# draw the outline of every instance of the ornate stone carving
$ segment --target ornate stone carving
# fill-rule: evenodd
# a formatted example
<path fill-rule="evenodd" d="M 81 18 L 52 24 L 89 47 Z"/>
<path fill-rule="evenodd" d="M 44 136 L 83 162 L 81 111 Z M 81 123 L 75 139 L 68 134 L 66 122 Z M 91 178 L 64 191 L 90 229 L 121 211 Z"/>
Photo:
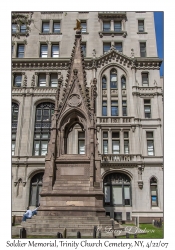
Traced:
<path fill-rule="evenodd" d="M 79 95 L 77 94 L 72 94 L 69 98 L 68 105 L 71 107 L 76 107 L 80 105 L 81 103 L 81 99 Z"/>
<path fill-rule="evenodd" d="M 32 76 L 31 85 L 33 87 L 35 87 L 35 75 Z"/>
<path fill-rule="evenodd" d="M 27 75 L 24 75 L 23 86 L 23 87 L 27 87 Z"/>

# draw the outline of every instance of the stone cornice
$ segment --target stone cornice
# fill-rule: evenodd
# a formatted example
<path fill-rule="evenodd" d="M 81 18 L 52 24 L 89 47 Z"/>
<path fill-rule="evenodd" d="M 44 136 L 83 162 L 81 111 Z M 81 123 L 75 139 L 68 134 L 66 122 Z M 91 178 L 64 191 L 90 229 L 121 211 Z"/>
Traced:
<path fill-rule="evenodd" d="M 129 57 L 120 52 L 116 51 L 113 47 L 110 51 L 105 54 L 100 56 L 101 57 L 92 58 L 88 57 L 84 58 L 85 68 L 86 69 L 88 69 L 99 68 L 109 63 L 113 60 L 116 60 L 116 62 L 124 66 L 143 70 L 157 69 L 161 69 L 160 68 L 162 61 L 163 60 L 158 58 L 153 57 L 147 58 L 139 58 L 141 57 L 133 58 Z M 62 57 L 58 58 L 12 58 L 12 70 L 34 70 L 41 69 L 45 70 L 52 69 L 68 70 L 70 63 L 70 59 L 72 58 L 65 58 Z"/>
<path fill-rule="evenodd" d="M 98 12 L 98 17 L 104 19 L 112 19 L 117 20 L 115 19 L 119 20 L 118 19 L 120 20 L 126 18 L 126 12 L 124 11 L 119 11 L 117 12 Z"/>
<path fill-rule="evenodd" d="M 22 88 L 13 87 L 12 90 L 12 96 L 42 96 L 46 97 L 47 96 L 54 97 L 56 93 L 57 88 L 45 87 L 26 87 L 24 88 L 20 87 Z"/>
<path fill-rule="evenodd" d="M 132 94 L 138 96 L 142 97 L 149 96 L 151 97 L 152 95 L 152 97 L 156 95 L 163 95 L 163 91 L 162 87 L 155 86 L 151 87 L 147 86 L 149 87 L 132 86 Z"/>

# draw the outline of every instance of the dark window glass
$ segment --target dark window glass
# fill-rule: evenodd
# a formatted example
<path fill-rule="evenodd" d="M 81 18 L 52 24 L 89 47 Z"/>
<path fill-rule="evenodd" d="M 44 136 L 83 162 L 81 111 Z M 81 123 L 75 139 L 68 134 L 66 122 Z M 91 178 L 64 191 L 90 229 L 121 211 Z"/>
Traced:
<path fill-rule="evenodd" d="M 103 101 L 102 104 L 102 116 L 107 116 L 107 101 Z"/>
<path fill-rule="evenodd" d="M 138 32 L 144 32 L 144 20 L 138 20 Z"/>
<path fill-rule="evenodd" d="M 19 58 L 23 58 L 24 56 L 24 45 L 19 45 L 18 43 L 17 54 L 18 59 Z"/>
<path fill-rule="evenodd" d="M 116 32 L 120 32 L 121 30 L 121 22 L 114 22 L 114 31 Z"/>
<path fill-rule="evenodd" d="M 59 45 L 57 44 L 58 45 L 54 44 L 56 45 L 52 45 L 52 55 L 50 56 L 54 57 L 52 58 L 59 57 Z"/>
<path fill-rule="evenodd" d="M 50 136 L 51 120 L 52 115 L 54 111 L 54 104 L 50 103 L 40 103 L 36 108 L 35 128 L 34 133 L 34 140 L 33 153 L 35 156 L 39 156 L 39 155 L 43 156 L 46 155 L 47 151 L 47 148 Z"/>
<path fill-rule="evenodd" d="M 43 22 L 42 25 L 42 32 L 45 33 L 49 33 L 49 22 Z"/>
<path fill-rule="evenodd" d="M 141 42 L 140 45 L 140 56 L 142 57 L 146 57 L 146 43 L 145 42 Z"/>
<path fill-rule="evenodd" d="M 117 51 L 122 52 L 122 43 L 120 41 L 119 43 L 115 43 L 115 47 Z"/>
<path fill-rule="evenodd" d="M 53 25 L 53 33 L 60 33 L 60 22 L 54 22 Z"/>
<path fill-rule="evenodd" d="M 110 22 L 103 22 L 103 31 L 110 31 L 110 26 L 111 28 Z"/>
<path fill-rule="evenodd" d="M 102 89 L 106 89 L 107 87 L 107 82 L 106 77 L 103 77 L 102 80 Z"/>
<path fill-rule="evenodd" d="M 20 74 L 16 74 L 14 77 L 14 87 L 21 87 L 22 83 L 22 75 Z"/>
<path fill-rule="evenodd" d="M 107 51 L 108 53 L 111 47 L 111 43 L 104 43 L 103 46 L 103 54 L 107 53 Z"/>

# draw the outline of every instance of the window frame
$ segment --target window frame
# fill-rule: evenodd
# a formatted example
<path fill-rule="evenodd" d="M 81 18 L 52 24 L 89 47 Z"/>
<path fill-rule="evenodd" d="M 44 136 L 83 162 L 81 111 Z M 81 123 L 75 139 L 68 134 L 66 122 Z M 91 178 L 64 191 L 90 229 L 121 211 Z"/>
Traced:
<path fill-rule="evenodd" d="M 120 131 L 112 131 L 112 136 L 111 134 L 112 140 L 112 154 L 121 154 L 120 153 L 121 150 L 120 145 L 121 145 L 120 140 Z M 117 144 L 115 145 L 114 144 L 114 142 L 118 142 L 118 146 L 119 148 L 118 152 L 116 153 L 117 149 L 115 151 L 114 146 L 115 146 L 117 145 Z M 118 134 L 118 137 L 116 137 L 115 138 L 114 133 Z"/>
<path fill-rule="evenodd" d="M 150 180 L 150 197 L 151 207 L 158 207 L 158 188 L 157 179 L 154 177 L 153 176 Z M 156 199 L 156 204 L 153 204 L 153 199 L 151 198 L 155 197 Z M 152 190 L 152 187 L 156 187 L 155 190 Z M 152 194 L 152 191 L 156 192 L 156 194 Z"/>
<path fill-rule="evenodd" d="M 58 44 L 52 43 L 51 48 L 51 57 L 54 58 L 59 58 L 60 57 L 59 50 L 60 52 L 59 42 Z M 53 47 L 54 49 L 57 45 L 58 47 L 58 52 L 54 54 Z M 53 55 L 58 55 L 56 56 Z"/>
<path fill-rule="evenodd" d="M 145 31 L 145 24 L 144 19 L 138 19 L 138 32 L 140 33 L 144 33 Z M 140 25 L 139 27 L 139 21 L 140 23 L 143 22 L 143 30 L 141 30 L 139 29 Z"/>
<path fill-rule="evenodd" d="M 108 196 L 108 197 L 110 201 L 106 201 L 106 197 L 104 195 L 104 205 L 105 207 L 109 206 L 116 207 L 132 207 L 132 185 L 130 177 L 125 174 L 119 172 L 116 172 L 106 175 L 103 181 L 103 190 L 105 195 L 106 195 L 105 188 L 109 187 L 108 188 L 108 190 L 110 193 Z M 114 204 L 113 198 L 113 194 L 114 190 L 113 187 L 119 187 L 121 188 L 121 192 L 122 200 L 121 204 Z M 125 193 L 124 191 L 125 187 L 129 187 L 129 199 L 126 199 Z M 123 177 L 123 181 L 121 177 L 121 180 L 116 180 L 115 176 L 119 176 Z M 125 200 L 129 200 L 129 202 L 127 201 Z M 128 203 L 130 204 L 127 204 Z"/>
<path fill-rule="evenodd" d="M 82 29 L 81 30 L 82 33 L 87 33 L 87 20 L 80 20 Z M 83 29 L 83 24 L 85 24 L 85 27 Z"/>
<path fill-rule="evenodd" d="M 50 32 L 50 21 L 46 20 L 42 20 L 42 33 L 45 34 L 49 34 Z M 48 32 L 44 32 L 44 24 L 48 24 Z"/>
<path fill-rule="evenodd" d="M 109 52 L 111 47 L 111 42 L 103 42 L 103 50 L 103 54 L 105 54 Z M 107 50 L 104 49 L 106 47 L 104 46 L 109 46 L 109 49 Z"/>
<path fill-rule="evenodd" d="M 47 84 L 46 73 L 39 73 L 38 78 L 38 87 L 47 87 Z M 45 82 L 44 80 L 42 84 L 41 78 L 42 80 L 41 76 L 44 76 L 43 80 L 45 77 Z M 40 85 L 43 84 L 45 83 L 45 85 L 43 86 Z"/>
<path fill-rule="evenodd" d="M 122 116 L 127 116 L 128 115 L 127 112 L 127 100 L 122 100 Z M 125 111 L 127 113 L 124 113 L 124 109 Z M 126 102 L 126 104 L 123 103 Z"/>
<path fill-rule="evenodd" d="M 122 32 L 122 23 L 123 22 L 119 21 L 114 20 L 114 32 Z M 120 23 L 120 29 L 115 29 L 115 25 L 116 23 Z"/>
<path fill-rule="evenodd" d="M 102 23 L 103 31 L 104 32 L 110 32 L 111 30 L 111 21 L 105 20 L 103 20 L 103 25 Z M 109 27 L 107 28 L 104 27 L 105 24 L 109 24 Z"/>
<path fill-rule="evenodd" d="M 148 87 L 149 85 L 149 73 L 147 72 L 141 72 L 142 82 L 142 86 L 144 87 Z M 144 80 L 144 74 L 146 76 L 145 79 L 147 79 L 147 81 Z M 145 81 L 145 83 L 143 82 Z"/>
<path fill-rule="evenodd" d="M 147 145 L 147 155 L 150 156 L 155 156 L 154 140 L 154 131 L 146 131 L 146 135 Z M 148 133 L 152 133 L 152 137 L 148 137 Z M 150 148 L 150 144 L 152 148 L 152 151 L 150 151 L 149 146 Z M 151 152 L 153 153 L 150 153 Z"/>
<path fill-rule="evenodd" d="M 32 155 L 35 156 L 44 156 L 42 149 L 41 145 L 43 142 L 47 142 L 47 151 L 48 149 L 48 144 L 50 139 L 51 129 L 51 121 L 52 115 L 54 112 L 55 106 L 53 103 L 49 102 L 42 102 L 36 106 L 35 115 L 34 131 L 33 146 L 33 151 Z M 39 146 L 38 149 L 35 147 L 35 143 L 38 143 Z M 47 110 L 49 111 L 47 117 L 45 112 L 43 112 Z M 38 154 L 35 154 L 36 150 L 37 152 L 38 150 Z M 43 136 L 43 135 L 47 135 L 48 136 Z M 40 118 L 40 119 L 37 118 L 41 117 Z M 40 111 L 42 112 L 37 112 Z M 47 118 L 48 115 L 48 120 Z"/>
<path fill-rule="evenodd" d="M 114 43 L 115 48 L 118 52 L 123 53 L 123 42 L 119 41 L 115 42 Z M 117 49 L 117 45 L 121 45 L 120 48 L 121 49 Z"/>
<path fill-rule="evenodd" d="M 119 109 L 118 104 L 118 100 L 111 100 L 111 116 L 119 116 Z M 116 114 L 115 115 L 113 114 L 116 110 Z M 113 103 L 116 102 L 116 104 Z M 113 111 L 114 111 L 114 112 L 113 113 Z"/>
<path fill-rule="evenodd" d="M 21 43 L 18 43 L 17 46 L 17 58 L 24 58 L 25 52 L 25 45 Z M 23 49 L 22 53 L 21 51 L 20 53 L 19 49 L 22 45 Z M 18 56 L 21 54 L 23 56 Z"/>
<path fill-rule="evenodd" d="M 102 136 L 103 140 L 102 139 L 103 143 L 102 141 L 103 145 L 103 154 L 108 154 L 109 153 L 109 149 L 108 138 L 108 131 L 103 131 L 102 134 L 103 132 Z M 107 134 L 107 137 L 104 136 L 104 134 Z M 106 150 L 105 151 L 105 146 L 106 146 Z M 106 142 L 106 145 L 105 144 Z"/>
<path fill-rule="evenodd" d="M 61 32 L 61 21 L 59 20 L 53 20 L 53 25 L 52 32 L 55 34 L 60 34 Z M 58 28 L 59 32 L 55 32 L 54 30 L 54 26 L 55 24 L 59 24 L 59 30 Z"/>
<path fill-rule="evenodd" d="M 85 155 L 86 153 L 85 139 L 85 131 L 78 131 L 78 154 L 81 155 Z M 84 153 L 81 153 L 80 146 L 80 142 L 83 142 L 84 146 L 83 144 L 84 148 Z M 83 134 L 84 137 L 80 137 L 79 135 L 81 134 L 79 133 Z"/>
<path fill-rule="evenodd" d="M 140 43 L 140 57 L 147 57 L 147 49 L 146 42 L 144 41 L 140 41 L 139 45 Z M 144 43 L 145 47 L 143 48 L 141 47 Z M 145 49 L 145 51 L 141 51 L 144 49 Z M 143 55 L 143 53 L 144 53 L 144 54 Z"/>
<path fill-rule="evenodd" d="M 83 52 L 83 56 L 86 57 L 87 55 L 87 42 L 81 42 L 81 49 Z"/>
<path fill-rule="evenodd" d="M 18 87 L 22 87 L 22 74 L 20 73 L 16 73 L 15 72 L 14 77 L 13 87 Z M 19 82 L 20 84 L 21 85 L 17 86 L 18 84 L 16 86 L 17 81 L 16 80 L 16 78 L 20 76 L 21 77 L 21 81 Z"/>
<path fill-rule="evenodd" d="M 145 99 L 142 101 L 144 101 L 144 114 L 145 118 L 150 119 L 151 119 L 151 99 Z M 149 108 L 149 112 L 145 109 Z M 145 101 L 149 101 L 149 103 L 146 103 Z"/>
<path fill-rule="evenodd" d="M 107 109 L 107 100 L 102 100 L 102 116 L 105 116 L 106 117 L 108 112 Z M 105 101 L 106 104 L 104 104 Z M 106 113 L 105 111 L 106 108 Z M 105 109 L 104 110 L 104 108 L 105 108 Z"/>
<path fill-rule="evenodd" d="M 40 58 L 48 58 L 48 46 L 47 44 L 41 43 L 40 46 Z M 45 51 L 44 53 L 42 49 L 44 46 L 47 47 L 47 54 Z M 47 55 L 47 56 L 43 56 L 43 55 Z"/>

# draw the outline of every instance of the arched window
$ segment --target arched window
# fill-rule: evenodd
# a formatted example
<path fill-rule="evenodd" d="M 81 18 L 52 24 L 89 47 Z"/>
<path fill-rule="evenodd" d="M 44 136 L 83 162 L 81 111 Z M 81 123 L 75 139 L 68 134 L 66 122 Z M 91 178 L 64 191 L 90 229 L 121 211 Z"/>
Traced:
<path fill-rule="evenodd" d="M 33 154 L 36 155 L 45 155 L 47 152 L 47 146 L 49 141 L 50 135 L 51 121 L 51 117 L 54 111 L 54 110 L 55 105 L 52 103 L 45 102 L 47 103 L 42 103 L 37 106 L 36 109 L 35 125 L 34 132 L 34 141 Z"/>
<path fill-rule="evenodd" d="M 105 76 L 103 76 L 102 81 L 102 89 L 106 89 L 107 87 L 107 81 Z"/>
<path fill-rule="evenodd" d="M 110 206 L 131 206 L 131 180 L 126 174 L 120 173 L 111 173 L 105 177 L 103 182 L 104 186 L 105 201 L 104 199 L 104 201 L 105 205 Z"/>
<path fill-rule="evenodd" d="M 150 181 L 150 185 L 151 195 L 151 204 L 152 208 L 154 206 L 158 206 L 158 200 L 157 185 L 157 181 L 155 177 L 152 177 Z"/>
<path fill-rule="evenodd" d="M 39 195 L 41 191 L 43 181 L 43 177 L 44 173 L 42 172 L 43 173 L 39 173 L 33 176 L 31 180 L 30 187 L 30 200 L 29 205 L 32 206 L 37 206 L 39 204 L 40 200 L 40 195 Z"/>
<path fill-rule="evenodd" d="M 117 71 L 114 69 L 113 68 L 110 72 L 110 88 L 117 88 Z"/>
<path fill-rule="evenodd" d="M 123 76 L 122 75 L 121 82 L 121 87 L 122 89 L 126 89 L 126 78 Z"/>
<path fill-rule="evenodd" d="M 12 103 L 12 155 L 15 155 L 15 151 L 16 139 L 17 128 L 18 118 L 19 105 L 15 103 Z"/>

